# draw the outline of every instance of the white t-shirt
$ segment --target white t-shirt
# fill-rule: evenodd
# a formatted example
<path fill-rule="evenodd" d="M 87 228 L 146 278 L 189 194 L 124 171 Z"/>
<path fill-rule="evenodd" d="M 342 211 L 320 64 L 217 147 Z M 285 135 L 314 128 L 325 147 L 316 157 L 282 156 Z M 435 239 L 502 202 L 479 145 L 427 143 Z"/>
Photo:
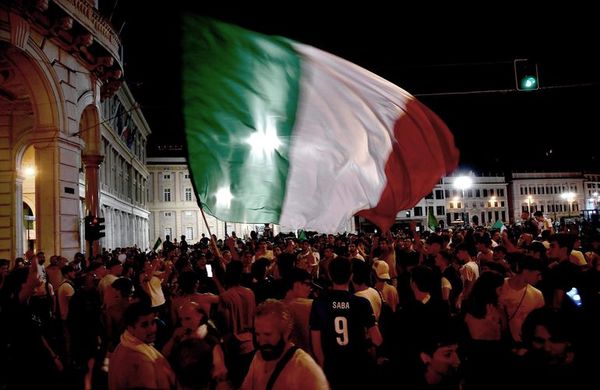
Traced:
<path fill-rule="evenodd" d="M 289 361 L 284 367 L 273 386 L 273 390 L 302 390 L 306 389 L 317 390 L 328 390 L 329 386 L 326 378 L 320 366 L 314 361 L 310 355 L 301 349 L 298 349 Z M 264 390 L 276 365 L 277 361 L 264 361 L 258 351 L 254 356 L 247 374 L 241 387 L 242 390 Z"/>
<path fill-rule="evenodd" d="M 361 297 L 368 299 L 371 305 L 373 312 L 377 321 L 379 318 L 381 313 L 382 303 L 382 299 L 377 290 L 369 286 L 367 289 L 360 291 L 356 292 L 355 295 Z"/>
<path fill-rule="evenodd" d="M 527 316 L 530 312 L 537 308 L 543 307 L 545 303 L 542 292 L 529 284 L 524 288 L 517 290 L 511 288 L 508 282 L 509 278 L 506 278 L 499 297 L 499 303 L 506 313 L 512 337 L 516 341 L 521 341 L 521 327 Z"/>

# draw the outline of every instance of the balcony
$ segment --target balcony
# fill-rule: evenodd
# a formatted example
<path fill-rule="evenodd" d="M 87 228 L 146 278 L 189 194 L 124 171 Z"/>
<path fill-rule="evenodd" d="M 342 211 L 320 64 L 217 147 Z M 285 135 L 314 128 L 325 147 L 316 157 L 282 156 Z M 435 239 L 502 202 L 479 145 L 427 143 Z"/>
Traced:
<path fill-rule="evenodd" d="M 34 29 L 72 55 L 80 60 L 83 65 L 102 82 L 101 91 L 102 98 L 110 97 L 119 89 L 123 81 L 122 50 L 121 43 L 118 35 L 110 24 L 88 0 L 13 0 L 8 2 L 9 7 L 29 22 L 30 28 Z"/>

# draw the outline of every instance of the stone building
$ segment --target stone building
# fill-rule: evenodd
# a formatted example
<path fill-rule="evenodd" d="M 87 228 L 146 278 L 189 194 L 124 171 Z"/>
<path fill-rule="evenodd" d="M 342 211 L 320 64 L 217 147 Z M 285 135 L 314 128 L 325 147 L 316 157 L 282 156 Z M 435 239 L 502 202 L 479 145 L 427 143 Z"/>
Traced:
<path fill-rule="evenodd" d="M 0 258 L 14 259 L 29 249 L 42 250 L 49 255 L 60 254 L 69 258 L 86 247 L 82 237 L 83 216 L 90 214 L 106 217 L 107 235 L 96 247 L 132 244 L 147 245 L 147 212 L 143 195 L 147 172 L 143 164 L 148 127 L 127 88 L 123 88 L 122 48 L 119 36 L 99 12 L 94 1 L 78 0 L 13 0 L 0 2 Z M 121 123 L 115 123 L 115 114 Z"/>

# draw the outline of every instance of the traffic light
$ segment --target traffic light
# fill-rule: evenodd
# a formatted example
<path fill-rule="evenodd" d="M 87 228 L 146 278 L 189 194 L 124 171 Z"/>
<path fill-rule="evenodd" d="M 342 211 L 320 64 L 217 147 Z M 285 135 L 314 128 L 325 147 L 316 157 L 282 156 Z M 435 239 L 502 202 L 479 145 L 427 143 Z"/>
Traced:
<path fill-rule="evenodd" d="M 105 231 L 104 233 L 105 225 L 104 226 L 105 219 L 103 218 L 98 217 L 97 219 L 96 217 L 96 239 L 101 239 L 99 238 L 105 237 Z"/>
<path fill-rule="evenodd" d="M 528 91 L 535 90 L 539 89 L 539 80 L 537 63 L 528 59 L 515 59 L 514 63 L 515 81 L 517 90 L 522 91 Z"/>
<path fill-rule="evenodd" d="M 89 216 L 85 216 L 85 241 L 94 241 L 106 236 L 104 231 L 105 227 L 103 223 L 106 222 L 104 218 Z"/>
<path fill-rule="evenodd" d="M 90 216 L 86 216 L 84 226 L 85 224 L 85 240 L 88 241 L 93 241 L 95 240 L 94 236 L 95 228 L 93 224 L 93 221 L 94 217 Z"/>

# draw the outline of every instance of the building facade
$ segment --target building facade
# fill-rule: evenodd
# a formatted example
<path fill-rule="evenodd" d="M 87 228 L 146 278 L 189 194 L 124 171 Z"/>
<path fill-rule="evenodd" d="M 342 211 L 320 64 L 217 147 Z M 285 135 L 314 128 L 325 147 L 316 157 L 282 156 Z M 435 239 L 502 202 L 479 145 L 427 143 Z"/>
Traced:
<path fill-rule="evenodd" d="M 471 225 L 491 226 L 497 221 L 504 223 L 520 222 L 523 210 L 533 212 L 540 211 L 553 221 L 559 222 L 565 219 L 575 219 L 579 218 L 598 219 L 600 202 L 600 174 L 577 172 L 513 172 L 508 175 L 483 175 L 470 172 L 465 174 L 458 170 L 451 175 L 443 177 L 430 194 L 419 201 L 413 208 L 401 211 L 397 217 L 397 224 L 401 226 L 413 222 L 424 227 L 428 226 L 429 215 L 434 214 L 438 226 L 443 227 L 455 224 L 462 225 L 466 222 Z M 469 186 L 457 186 L 457 178 L 469 177 Z M 373 228 L 368 222 L 359 218 L 358 225 L 362 227 Z"/>
<path fill-rule="evenodd" d="M 519 221 L 522 211 L 529 211 L 533 213 L 537 211 L 543 212 L 545 216 L 550 218 L 554 221 L 559 221 L 563 218 L 572 218 L 579 217 L 586 201 L 586 194 L 584 190 L 585 179 L 582 172 L 513 172 L 511 183 L 511 196 L 513 207 L 511 216 L 515 221 Z"/>
<path fill-rule="evenodd" d="M 147 139 L 150 133 L 149 127 L 128 88 L 125 84 L 112 98 L 103 100 L 101 104 L 103 123 L 101 129 L 102 141 L 101 150 L 104 160 L 100 167 L 100 216 L 105 218 L 106 235 L 100 242 L 103 247 L 110 249 L 135 245 L 141 248 L 148 248 L 150 244 L 148 235 L 150 211 L 146 208 L 148 171 L 146 165 L 146 149 Z M 80 192 L 84 189 L 80 183 Z"/>
<path fill-rule="evenodd" d="M 506 224 L 520 222 L 522 210 L 542 211 L 545 216 L 557 222 L 564 218 L 588 218 L 597 213 L 600 202 L 600 175 L 586 174 L 579 172 L 553 172 L 541 173 L 513 172 L 509 176 L 457 171 L 440 179 L 430 194 L 423 198 L 412 208 L 398 212 L 395 229 L 405 227 L 414 222 L 422 229 L 427 229 L 432 214 L 437 225 L 442 228 L 457 225 L 485 226 L 490 227 L 498 221 Z M 152 157 L 147 160 L 149 176 L 148 183 L 148 207 L 150 211 L 149 238 L 151 243 L 160 237 L 163 241 L 166 235 L 179 239 L 183 234 L 188 242 L 195 242 L 208 232 L 197 204 L 185 157 Z M 226 223 L 206 214 L 211 233 L 220 238 L 233 231 L 241 238 L 253 231 L 262 232 L 264 225 L 260 224 Z M 364 231 L 373 231 L 378 228 L 360 216 L 348 221 L 348 232 L 354 232 L 357 228 Z M 286 229 L 273 225 L 275 234 Z"/>
<path fill-rule="evenodd" d="M 166 236 L 179 240 L 181 236 L 185 234 L 187 243 L 194 243 L 200 240 L 203 234 L 208 237 L 209 233 L 198 205 L 185 158 L 181 157 L 151 157 L 146 161 L 149 174 L 148 185 L 148 207 L 150 212 L 149 233 L 150 240 L 153 244 L 159 237 L 163 242 Z M 208 225 L 211 234 L 215 234 L 218 238 L 222 238 L 235 232 L 238 237 L 249 236 L 251 231 L 255 231 L 261 234 L 265 229 L 265 224 L 227 223 L 206 214 Z M 279 234 L 279 227 L 271 225 L 274 234 Z"/>
<path fill-rule="evenodd" d="M 468 224 L 475 225 L 490 226 L 499 220 L 507 223 L 509 211 L 507 184 L 504 176 L 478 175 L 471 172 L 463 173 L 457 171 L 450 176 L 443 177 L 429 195 L 419 201 L 417 205 L 411 209 L 401 211 L 397 217 L 397 222 L 404 223 L 412 221 L 424 226 L 428 226 L 429 215 L 433 214 L 438 226 L 443 227 Z M 466 186 L 458 186 L 457 178 L 468 178 Z"/>
<path fill-rule="evenodd" d="M 31 1 L 14 0 L 0 3 L 0 258 L 14 259 L 30 249 L 70 257 L 86 248 L 82 239 L 83 217 L 90 214 L 107 217 L 107 236 L 101 244 L 121 244 L 111 232 L 114 224 L 134 232 L 127 240 L 143 242 L 141 238 L 147 230 L 140 221 L 148 215 L 142 200 L 136 202 L 133 194 L 129 197 L 127 187 L 113 188 L 118 182 L 101 181 L 101 171 L 112 170 L 112 164 L 120 164 L 120 172 L 141 184 L 147 172 L 143 165 L 144 147 L 149 130 L 140 113 L 130 110 L 131 119 L 136 128 L 137 152 L 129 148 L 129 135 L 122 143 L 124 128 L 110 126 L 111 117 L 107 116 L 107 105 L 116 98 L 127 111 L 136 105 L 127 89 L 119 90 L 123 82 L 122 49 L 118 35 L 99 12 L 94 1 L 78 0 Z M 112 210 L 124 211 L 140 219 L 116 217 L 108 223 L 113 214 Z"/>

